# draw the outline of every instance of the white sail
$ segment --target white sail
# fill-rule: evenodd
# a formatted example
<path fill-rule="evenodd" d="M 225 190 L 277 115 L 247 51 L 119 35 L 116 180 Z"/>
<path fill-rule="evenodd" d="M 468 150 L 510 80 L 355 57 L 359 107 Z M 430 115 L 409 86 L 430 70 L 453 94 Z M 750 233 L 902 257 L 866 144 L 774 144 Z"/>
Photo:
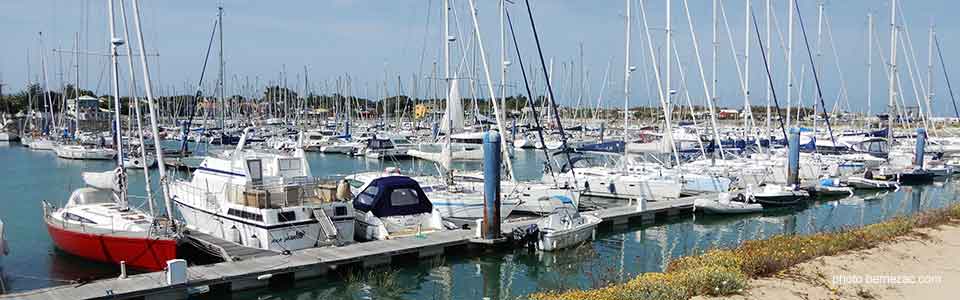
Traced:
<path fill-rule="evenodd" d="M 82 177 L 84 182 L 88 185 L 99 189 L 114 190 L 119 190 L 120 187 L 118 174 L 119 170 L 110 170 L 112 171 L 98 172 L 82 172 Z"/>
<path fill-rule="evenodd" d="M 447 101 L 447 108 L 441 122 L 441 132 L 450 134 L 450 127 L 452 124 L 453 132 L 462 131 L 464 127 L 464 113 L 459 91 L 457 79 L 451 79 L 450 84 L 450 89 Z"/>

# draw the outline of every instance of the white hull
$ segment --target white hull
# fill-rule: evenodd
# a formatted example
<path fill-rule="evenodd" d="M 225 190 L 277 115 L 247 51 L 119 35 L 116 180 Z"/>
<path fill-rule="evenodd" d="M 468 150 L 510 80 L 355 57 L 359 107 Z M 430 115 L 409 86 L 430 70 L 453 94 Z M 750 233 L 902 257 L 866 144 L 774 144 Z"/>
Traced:
<path fill-rule="evenodd" d="M 116 155 L 116 151 L 112 149 L 100 148 L 88 148 L 80 146 L 62 146 L 56 147 L 54 150 L 60 158 L 84 160 L 108 160 L 113 159 Z"/>
<path fill-rule="evenodd" d="M 5 141 L 15 141 L 19 140 L 19 136 L 15 133 L 5 132 L 0 132 L 0 142 Z"/>
<path fill-rule="evenodd" d="M 349 154 L 355 151 L 355 150 L 358 145 L 351 143 L 349 144 L 337 144 L 322 146 L 319 149 L 320 152 L 325 153 L 330 153 Z"/>
<path fill-rule="evenodd" d="M 598 217 L 590 215 L 580 215 L 584 219 L 583 223 L 568 229 L 555 230 L 551 230 L 543 232 L 541 237 L 537 244 L 538 249 L 544 251 L 553 251 L 577 245 L 594 238 L 597 225 L 603 220 Z"/>
<path fill-rule="evenodd" d="M 427 192 L 435 211 L 439 213 L 441 217 L 446 218 L 469 219 L 482 219 L 484 214 L 483 196 L 481 192 L 463 193 L 435 192 Z M 517 200 L 504 197 L 501 201 L 500 215 L 502 220 L 506 219 L 514 210 L 520 204 Z"/>
<path fill-rule="evenodd" d="M 184 203 L 180 199 L 174 198 L 175 205 L 183 218 L 187 228 L 204 233 L 232 242 L 252 248 L 281 252 L 287 250 L 296 250 L 316 247 L 321 230 L 319 224 L 315 222 L 296 226 L 288 226 L 272 229 L 267 229 L 249 222 L 236 220 L 237 217 L 227 217 L 220 215 L 215 215 L 209 212 L 196 208 Z"/>
<path fill-rule="evenodd" d="M 32 139 L 27 145 L 27 147 L 33 150 L 49 150 L 51 151 L 55 150 L 55 145 L 52 141 L 45 139 Z"/>

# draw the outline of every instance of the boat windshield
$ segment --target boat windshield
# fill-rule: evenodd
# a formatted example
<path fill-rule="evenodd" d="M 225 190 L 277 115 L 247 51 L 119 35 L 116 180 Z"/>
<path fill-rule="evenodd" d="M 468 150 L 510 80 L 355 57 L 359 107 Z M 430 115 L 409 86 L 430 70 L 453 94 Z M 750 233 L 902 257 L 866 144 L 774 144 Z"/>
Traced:
<path fill-rule="evenodd" d="M 69 203 L 75 205 L 110 203 L 117 203 L 116 198 L 113 192 L 110 190 L 85 187 L 75 190 L 70 197 Z"/>
<path fill-rule="evenodd" d="M 358 202 L 366 206 L 372 206 L 375 198 L 380 189 L 376 186 L 370 186 L 362 192 L 357 196 Z"/>

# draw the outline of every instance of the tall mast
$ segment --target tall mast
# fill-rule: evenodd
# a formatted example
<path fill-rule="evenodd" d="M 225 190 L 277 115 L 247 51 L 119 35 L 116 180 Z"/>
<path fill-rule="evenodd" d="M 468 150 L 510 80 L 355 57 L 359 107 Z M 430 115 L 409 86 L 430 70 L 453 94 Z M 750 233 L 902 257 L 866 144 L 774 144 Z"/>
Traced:
<path fill-rule="evenodd" d="M 124 41 L 116 36 L 114 20 L 113 0 L 108 0 L 108 12 L 111 41 L 110 39 L 111 52 L 113 92 L 114 96 L 114 121 L 115 139 L 114 141 L 117 153 L 116 156 L 117 160 L 118 176 L 123 184 L 126 180 L 125 170 L 123 167 L 122 129 L 120 121 L 120 113 L 121 107 L 120 103 L 119 76 L 118 47 L 124 44 Z M 123 206 L 127 204 L 127 194 L 125 186 L 120 186 L 120 200 Z"/>
<path fill-rule="evenodd" d="M 765 10 L 766 34 L 766 49 L 760 49 L 765 52 L 766 57 L 772 58 L 772 5 L 771 0 L 766 0 Z M 769 139 L 770 135 L 771 128 L 771 117 L 772 119 L 771 110 L 772 86 L 767 83 L 766 94 L 766 126 L 763 137 Z M 769 71 L 773 73 L 772 63 L 768 63 L 766 66 Z"/>
<path fill-rule="evenodd" d="M 50 130 L 53 130 L 52 125 L 53 112 L 52 103 L 52 96 L 49 87 L 49 83 L 47 77 L 47 70 L 46 66 L 45 61 L 46 52 L 42 36 L 42 32 L 40 32 L 39 35 L 40 36 L 41 52 L 40 58 L 41 62 L 43 86 L 44 98 L 44 103 L 45 109 L 44 113 L 49 113 L 50 122 L 45 122 L 48 127 L 48 135 Z M 42 118 L 43 121 L 47 118 Z"/>
<path fill-rule="evenodd" d="M 626 12 L 625 25 L 626 29 L 625 34 L 625 52 L 624 75 L 624 91 L 623 134 L 624 145 L 628 144 L 628 132 L 629 110 L 628 110 L 630 90 L 629 86 L 631 70 L 630 61 L 631 27 L 631 0 L 626 0 Z"/>
<path fill-rule="evenodd" d="M 747 135 L 753 130 L 747 117 L 752 118 L 752 108 L 750 105 L 749 96 L 750 92 L 749 87 L 749 63 L 750 43 L 751 29 L 750 31 L 751 11 L 751 0 L 746 0 L 745 9 L 745 36 L 744 43 L 745 47 L 744 52 L 744 71 L 743 75 L 744 84 L 743 82 L 744 111 L 743 115 L 744 119 L 744 127 L 747 131 Z"/>
<path fill-rule="evenodd" d="M 508 63 L 506 59 L 507 52 L 506 51 L 507 46 L 505 30 L 505 0 L 500 0 L 499 5 L 500 47 L 500 86 L 501 108 L 503 108 L 503 117 L 506 118 L 507 112 L 506 104 L 505 100 L 506 96 L 506 80 Z"/>
<path fill-rule="evenodd" d="M 822 54 L 822 39 L 823 17 L 823 12 L 824 4 L 822 0 L 818 0 L 817 3 L 818 12 L 817 29 L 817 35 L 816 54 L 815 61 L 811 62 L 815 70 L 822 70 L 821 66 L 822 66 L 821 60 Z M 813 128 L 815 132 L 817 128 L 817 111 L 818 101 L 813 101 Z M 827 114 L 826 107 L 823 107 L 824 114 Z M 799 101 L 803 101 L 800 98 Z"/>
<path fill-rule="evenodd" d="M 165 207 L 167 216 L 172 219 L 172 204 L 168 193 L 166 165 L 163 162 L 164 155 L 163 148 L 159 142 L 159 131 L 158 127 L 156 107 L 152 91 L 152 85 L 146 55 L 140 55 L 141 64 L 151 123 L 151 132 L 156 144 L 155 150 L 157 163 L 160 176 L 160 183 L 164 198 Z M 139 0 L 132 0 L 133 6 L 133 14 L 135 26 L 138 38 L 138 45 L 142 54 L 146 52 L 140 18 L 139 4 Z"/>
<path fill-rule="evenodd" d="M 868 49 L 867 65 L 867 112 L 866 116 L 869 117 L 872 113 L 872 94 L 873 90 L 872 85 L 873 49 L 872 45 L 873 37 L 873 28 L 874 30 L 873 21 L 873 13 L 868 13 L 868 30 L 867 35 L 868 35 L 866 48 Z"/>
<path fill-rule="evenodd" d="M 151 216 L 155 216 L 155 212 L 153 200 L 153 192 L 150 178 L 149 165 L 146 164 L 147 159 L 146 144 L 143 137 L 142 118 L 140 108 L 140 102 L 137 96 L 136 79 L 134 70 L 133 53 L 132 48 L 128 44 L 126 48 L 126 53 L 129 72 L 129 81 L 128 85 L 130 89 L 130 100 L 134 110 L 136 119 L 136 130 L 140 145 L 139 149 L 141 158 L 144 163 L 143 168 L 145 187 L 147 205 Z M 122 0 L 119 5 L 123 27 L 124 39 L 130 41 L 130 36 L 128 27 L 127 16 Z M 141 51 L 141 55 L 146 56 L 145 52 Z M 159 143 L 155 144 L 159 147 Z"/>
<path fill-rule="evenodd" d="M 715 113 L 714 104 L 707 81 L 702 61 L 699 44 L 693 24 L 687 0 L 683 0 L 684 9 L 688 22 L 695 52 L 697 64 L 701 78 L 705 95 L 705 99 L 707 103 L 710 115 L 712 128 L 714 133 L 715 141 L 718 148 L 716 151 L 719 151 L 721 159 L 723 159 L 724 155 Z"/>
<path fill-rule="evenodd" d="M 926 104 L 928 116 L 932 119 L 933 115 L 931 108 L 931 104 L 933 95 L 933 85 L 932 83 L 933 79 L 932 75 L 933 69 L 933 53 L 935 29 L 933 24 L 931 23 L 929 31 L 928 44 L 928 60 L 927 71 Z M 932 126 L 930 130 L 936 129 L 936 126 Z"/>
<path fill-rule="evenodd" d="M 896 88 L 897 84 L 896 53 L 897 28 L 896 19 L 896 0 L 891 0 L 890 45 L 890 61 L 888 94 L 889 98 L 888 103 L 888 142 L 892 144 L 893 140 L 893 127 L 895 115 L 894 114 L 894 107 L 896 103 Z"/>
<path fill-rule="evenodd" d="M 75 51 L 76 61 L 76 84 L 74 88 L 75 95 L 74 116 L 75 126 L 73 134 L 74 139 L 79 135 L 80 119 L 79 110 L 80 102 L 79 104 L 80 92 L 80 56 L 79 31 L 76 34 L 75 46 L 76 52 Z"/>
<path fill-rule="evenodd" d="M 666 68 L 665 75 L 665 79 L 663 95 L 663 103 L 665 118 L 665 129 L 664 133 L 667 141 L 670 145 L 676 159 L 677 167 L 680 167 L 679 154 L 674 144 L 672 133 L 672 98 L 673 92 L 671 88 L 671 78 L 672 72 L 671 62 L 673 51 L 671 19 L 672 15 L 672 10 L 671 0 L 665 0 L 666 8 L 666 15 L 665 40 L 666 46 L 665 63 L 664 67 Z"/>
<path fill-rule="evenodd" d="M 711 88 L 711 93 L 712 99 L 715 104 L 719 98 L 717 93 L 718 77 L 717 78 L 718 70 L 718 61 L 719 41 L 718 4 L 719 6 L 718 0 L 713 0 L 712 5 L 712 45 Z"/>
<path fill-rule="evenodd" d="M 223 7 L 218 5 L 218 20 L 219 52 L 219 73 L 218 88 L 220 107 L 220 119 L 219 126 L 223 132 L 225 128 L 226 104 L 225 99 L 224 65 L 223 50 L 223 23 L 222 21 Z"/>
<path fill-rule="evenodd" d="M 787 87 L 786 91 L 787 101 L 786 117 L 787 121 L 786 123 L 788 127 L 793 125 L 791 112 L 793 104 L 793 45 L 795 5 L 788 5 L 788 37 L 786 53 L 787 57 Z"/>

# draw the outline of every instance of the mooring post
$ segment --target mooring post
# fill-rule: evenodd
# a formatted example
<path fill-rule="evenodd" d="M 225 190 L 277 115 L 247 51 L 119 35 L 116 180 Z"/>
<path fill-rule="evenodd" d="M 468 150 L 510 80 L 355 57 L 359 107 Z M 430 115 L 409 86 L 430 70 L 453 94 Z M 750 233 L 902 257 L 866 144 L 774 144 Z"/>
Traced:
<path fill-rule="evenodd" d="M 799 143 L 800 137 L 800 128 L 791 128 L 789 132 L 788 151 L 788 163 L 787 184 L 799 187 L 800 182 L 799 177 L 799 164 L 800 152 L 799 154 L 800 147 Z"/>
<path fill-rule="evenodd" d="M 923 168 L 924 155 L 926 138 L 926 130 L 923 128 L 917 128 L 916 133 L 916 138 L 915 155 L 914 164 L 918 169 L 922 170 Z"/>
<path fill-rule="evenodd" d="M 128 277 L 127 272 L 126 261 L 121 261 L 120 264 L 121 273 L 119 277 L 121 279 L 125 279 Z"/>
<path fill-rule="evenodd" d="M 501 166 L 501 138 L 499 132 L 490 130 L 483 137 L 484 169 L 484 208 L 483 225 L 481 228 L 482 238 L 490 240 L 494 240 L 500 238 L 501 229 L 500 208 L 501 200 L 500 196 Z"/>

